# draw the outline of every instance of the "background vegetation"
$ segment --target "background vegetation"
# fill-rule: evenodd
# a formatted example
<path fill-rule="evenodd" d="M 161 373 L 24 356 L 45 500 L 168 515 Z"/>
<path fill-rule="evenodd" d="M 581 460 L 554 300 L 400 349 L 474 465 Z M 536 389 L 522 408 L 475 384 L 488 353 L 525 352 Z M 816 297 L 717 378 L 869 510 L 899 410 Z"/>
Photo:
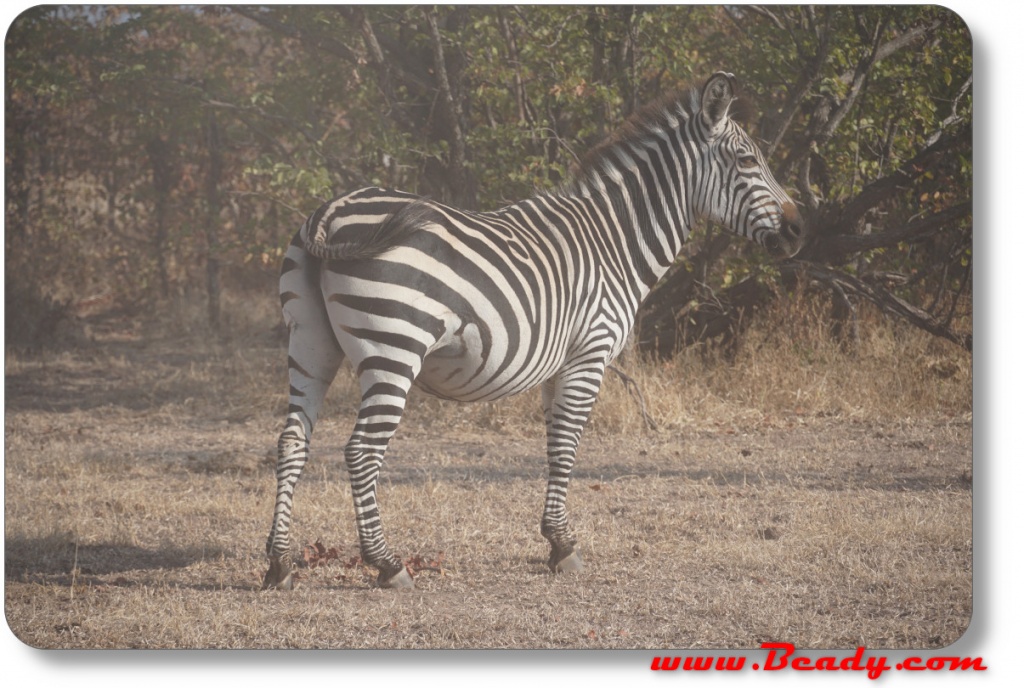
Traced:
<path fill-rule="evenodd" d="M 974 533 L 1001 519 L 973 519 L 971 36 L 956 15 L 937 7 L 217 7 L 35 7 L 19 17 L 6 36 L 5 613 L 16 637 L 36 647 L 372 647 L 665 648 L 752 647 L 780 637 L 806 647 L 939 648 L 956 640 L 975 616 Z M 771 264 L 759 250 L 718 230 L 699 232 L 641 313 L 634 353 L 615 363 L 626 377 L 609 376 L 586 433 L 569 500 L 588 569 L 578 576 L 552 576 L 538 527 L 545 474 L 539 400 L 535 392 L 496 404 L 456 405 L 413 393 L 380 484 L 390 537 L 418 578 L 414 596 L 370 589 L 373 573 L 358 561 L 342 450 L 358 400 L 356 380 L 346 367 L 331 390 L 299 490 L 293 534 L 306 564 L 298 592 L 260 594 L 266 531 L 274 502 L 276 439 L 288 402 L 275 281 L 282 249 L 306 215 L 326 198 L 365 184 L 392 185 L 468 207 L 491 208 L 556 185 L 582 154 L 649 98 L 722 69 L 736 73 L 751 103 L 747 125 L 810 220 L 815 238 L 794 260 Z"/>
<path fill-rule="evenodd" d="M 230 295 L 249 292 L 271 297 L 281 250 L 305 215 L 335 194 L 369 183 L 398 187 L 470 208 L 492 208 L 557 184 L 581 155 L 648 99 L 722 68 L 737 74 L 753 106 L 747 126 L 769 154 L 778 177 L 797 197 L 817 235 L 792 262 L 766 265 L 757 249 L 716 231 L 700 234 L 647 305 L 636 332 L 639 349 L 665 357 L 695 341 L 732 351 L 755 310 L 800 292 L 825 304 L 830 336 L 855 349 L 863 336 L 865 303 L 971 350 L 972 51 L 970 33 L 956 15 L 940 7 L 772 7 L 612 6 L 308 7 L 49 6 L 29 9 L 11 26 L 6 39 L 5 311 L 8 348 L 62 347 L 90 313 L 117 312 L 130 316 L 165 310 L 169 303 L 203 303 L 207 328 L 224 331 L 238 316 Z"/>

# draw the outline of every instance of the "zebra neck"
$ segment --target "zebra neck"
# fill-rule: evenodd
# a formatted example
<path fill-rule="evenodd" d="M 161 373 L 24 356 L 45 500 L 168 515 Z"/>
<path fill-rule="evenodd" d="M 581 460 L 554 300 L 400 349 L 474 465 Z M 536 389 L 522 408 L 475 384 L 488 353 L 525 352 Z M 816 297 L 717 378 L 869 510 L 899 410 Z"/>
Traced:
<path fill-rule="evenodd" d="M 635 285 L 640 302 L 673 264 L 689 234 L 693 215 L 686 200 L 690 196 L 680 183 L 677 191 L 667 191 L 668 183 L 658 184 L 657 180 L 671 177 L 665 173 L 634 165 L 630 167 L 607 165 L 579 184 L 573 194 L 594 208 L 594 215 L 606 219 L 592 228 L 611 247 L 622 265 L 623 276 Z"/>

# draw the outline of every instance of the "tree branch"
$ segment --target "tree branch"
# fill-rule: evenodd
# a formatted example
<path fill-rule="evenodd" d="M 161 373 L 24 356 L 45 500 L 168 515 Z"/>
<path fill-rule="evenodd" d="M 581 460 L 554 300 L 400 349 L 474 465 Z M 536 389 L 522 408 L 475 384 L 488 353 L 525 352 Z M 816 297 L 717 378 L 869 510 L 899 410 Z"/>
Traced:
<path fill-rule="evenodd" d="M 959 88 L 951 104 L 951 113 L 940 124 L 939 129 L 935 132 L 927 139 L 926 144 L 930 146 L 939 141 L 939 139 L 948 128 L 962 121 L 964 117 L 958 113 L 959 103 L 967 92 L 973 86 L 973 72 Z"/>
<path fill-rule="evenodd" d="M 883 61 L 897 52 L 914 44 L 920 40 L 927 38 L 941 26 L 941 21 L 936 20 L 932 22 L 914 27 L 886 43 L 879 45 L 875 58 L 875 63 Z M 846 71 L 839 77 L 842 82 L 848 84 L 852 82 L 856 75 L 856 67 Z"/>
<path fill-rule="evenodd" d="M 862 93 L 870 71 L 877 62 L 882 35 L 887 22 L 881 20 L 876 24 L 871 41 L 871 47 L 867 55 L 859 61 L 846 96 L 832 112 L 824 128 L 818 135 L 825 140 L 830 139 L 834 134 L 839 124 L 851 110 L 853 105 Z"/>
<path fill-rule="evenodd" d="M 653 431 L 657 431 L 657 424 L 648 413 L 644 397 L 639 386 L 634 379 L 613 365 L 608 365 L 607 370 L 617 375 L 626 388 L 627 392 L 637 402 L 642 417 L 648 429 Z"/>
<path fill-rule="evenodd" d="M 972 352 L 973 340 L 972 333 L 962 334 L 953 331 L 930 314 L 914 305 L 882 288 L 868 283 L 844 272 L 830 268 L 820 264 L 797 260 L 792 260 L 779 264 L 781 268 L 801 270 L 813 278 L 826 283 L 833 289 L 840 288 L 845 292 L 865 299 L 873 303 L 885 312 L 896 316 L 930 333 L 948 340 L 967 350 Z"/>
<path fill-rule="evenodd" d="M 502 7 L 498 5 L 497 14 L 499 30 L 506 45 L 507 60 L 513 67 L 513 83 L 511 88 L 517 108 L 518 121 L 533 126 L 533 122 L 528 108 L 526 91 L 522 74 L 522 67 L 518 44 L 514 32 Z"/>
<path fill-rule="evenodd" d="M 788 93 L 787 99 L 778 117 L 773 120 L 773 131 L 765 133 L 765 138 L 769 140 L 767 151 L 768 157 L 772 155 L 788 130 L 803 101 L 815 83 L 819 80 L 829 52 L 831 41 L 831 7 L 826 8 L 825 26 L 818 36 L 818 47 L 814 57 L 804 68 L 797 83 Z M 780 22 L 777 18 L 768 13 L 775 22 Z"/>
<path fill-rule="evenodd" d="M 843 257 L 829 261 L 835 263 L 842 263 L 847 255 L 879 248 L 892 247 L 901 242 L 912 242 L 922 240 L 940 231 L 949 223 L 970 215 L 972 211 L 972 203 L 968 201 L 951 207 L 929 216 L 906 224 L 899 228 L 871 234 L 840 234 L 826 239 L 824 249 L 830 256 L 838 254 Z"/>
<path fill-rule="evenodd" d="M 751 5 L 746 8 L 754 13 L 766 18 L 781 32 L 786 32 L 788 29 L 777 16 L 764 6 L 755 5 Z"/>
<path fill-rule="evenodd" d="M 936 157 L 959 145 L 970 143 L 972 134 L 969 128 L 964 128 L 953 136 L 941 137 L 934 143 L 921 150 L 916 156 L 903 164 L 892 173 L 869 184 L 854 198 L 844 205 L 841 212 L 834 222 L 825 224 L 823 234 L 830 236 L 835 235 L 849 234 L 866 213 L 900 191 L 900 188 L 924 174 L 931 166 Z"/>
<path fill-rule="evenodd" d="M 448 125 L 450 149 L 448 172 L 450 179 L 448 186 L 454 193 L 453 201 L 464 207 L 475 207 L 475 199 L 466 177 L 466 142 L 462 127 L 463 115 L 460 99 L 454 95 L 448 72 L 442 39 L 438 26 L 436 13 L 433 9 L 423 10 L 428 23 L 433 51 L 435 73 Z"/>
<path fill-rule="evenodd" d="M 887 43 L 881 43 L 882 29 L 881 23 L 876 27 L 869 53 L 853 68 L 841 75 L 840 80 L 851 87 L 844 99 L 831 106 L 825 101 L 818 106 L 817 121 L 808 126 L 808 133 L 802 142 L 796 145 L 776 171 L 777 176 L 784 179 L 789 173 L 811 150 L 816 143 L 819 147 L 829 140 L 861 94 L 868 75 L 875 65 L 899 51 L 908 47 L 929 36 L 942 24 L 938 21 L 912 28 Z M 786 129 L 781 129 L 775 136 L 780 140 Z"/>
<path fill-rule="evenodd" d="M 339 12 L 349 21 L 356 25 L 360 29 L 370 62 L 377 72 L 379 86 L 389 109 L 388 114 L 407 130 L 415 130 L 415 125 L 396 95 L 391 63 L 383 52 L 375 30 L 372 24 L 361 7 L 356 6 L 348 8 L 339 8 Z"/>
<path fill-rule="evenodd" d="M 359 63 L 359 57 L 351 48 L 331 37 L 317 32 L 306 30 L 290 24 L 286 24 L 278 20 L 269 14 L 258 9 L 244 6 L 227 6 L 230 10 L 245 17 L 266 28 L 281 35 L 298 40 L 305 45 L 328 53 L 354 64 Z"/>
<path fill-rule="evenodd" d="M 725 232 L 720 232 L 708 237 L 699 253 L 692 258 L 692 270 L 681 264 L 674 266 L 642 306 L 636 329 L 638 346 L 643 350 L 653 352 L 661 356 L 670 356 L 678 346 L 679 329 L 677 315 L 682 304 L 686 304 L 692 297 L 696 283 L 704 278 L 707 269 L 725 250 L 731 242 L 731 235 Z"/>
<path fill-rule="evenodd" d="M 451 168 L 460 175 L 465 161 L 465 142 L 461 126 L 462 115 L 460 102 L 456 100 L 453 95 L 447 72 L 442 40 L 438 27 L 436 13 L 432 10 L 426 10 L 425 14 L 429 25 L 432 43 L 435 71 L 450 130 L 452 147 Z"/>

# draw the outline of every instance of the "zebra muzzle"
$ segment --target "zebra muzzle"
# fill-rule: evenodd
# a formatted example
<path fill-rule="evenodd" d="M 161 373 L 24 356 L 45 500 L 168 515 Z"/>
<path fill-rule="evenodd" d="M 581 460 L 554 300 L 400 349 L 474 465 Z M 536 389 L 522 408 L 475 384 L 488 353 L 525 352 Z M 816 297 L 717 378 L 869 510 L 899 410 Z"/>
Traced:
<path fill-rule="evenodd" d="M 804 220 L 801 214 L 793 203 L 785 203 L 783 206 L 783 218 L 781 223 L 780 232 L 783 238 L 789 246 L 790 252 L 790 256 L 798 252 L 805 243 L 807 236 Z"/>
<path fill-rule="evenodd" d="M 794 204 L 786 203 L 783 207 L 783 214 L 778 231 L 767 232 L 763 235 L 762 244 L 769 254 L 777 258 L 787 258 L 796 254 L 805 243 L 807 235 L 802 217 Z"/>

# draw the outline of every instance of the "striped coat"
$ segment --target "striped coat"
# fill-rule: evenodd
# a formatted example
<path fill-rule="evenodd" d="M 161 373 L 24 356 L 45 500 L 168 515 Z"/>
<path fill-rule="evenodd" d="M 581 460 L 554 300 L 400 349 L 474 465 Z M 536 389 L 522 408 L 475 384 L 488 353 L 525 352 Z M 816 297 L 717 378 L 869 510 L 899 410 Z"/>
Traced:
<path fill-rule="evenodd" d="M 694 223 L 707 218 L 757 242 L 773 255 L 792 256 L 804 239 L 800 217 L 791 198 L 774 180 L 759 149 L 728 115 L 735 89 L 732 75 L 717 73 L 702 86 L 652 105 L 584 159 L 580 171 L 560 190 L 486 213 L 467 212 L 400 192 L 370 187 L 332 199 L 310 216 L 287 249 L 281 276 L 281 302 L 289 329 L 290 409 L 279 444 L 277 503 L 267 547 L 271 564 L 263 586 L 287 589 L 292 584 L 289 529 L 293 489 L 308 456 L 309 440 L 327 388 L 346 357 L 355 369 L 362 395 L 356 424 L 345 450 L 363 559 L 378 568 L 380 585 L 407 588 L 413 581 L 384 539 L 376 487 L 384 452 L 399 423 L 412 385 L 440 397 L 460 401 L 496 400 L 541 385 L 546 422 L 549 475 L 541 532 L 551 545 L 549 564 L 553 571 L 572 571 L 582 566 L 568 522 L 564 501 L 580 435 L 595 401 L 607 365 L 623 348 L 641 302 L 673 263 Z"/>

